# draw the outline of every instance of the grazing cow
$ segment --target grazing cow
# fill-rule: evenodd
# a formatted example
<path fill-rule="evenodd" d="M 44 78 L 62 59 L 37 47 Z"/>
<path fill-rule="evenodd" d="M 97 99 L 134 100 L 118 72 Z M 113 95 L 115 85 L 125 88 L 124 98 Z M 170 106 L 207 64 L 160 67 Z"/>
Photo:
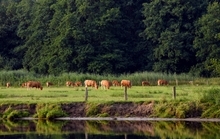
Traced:
<path fill-rule="evenodd" d="M 159 79 L 157 83 L 158 83 L 158 86 L 164 85 L 168 85 L 168 81 Z"/>
<path fill-rule="evenodd" d="M 147 81 L 142 81 L 142 86 L 150 86 L 150 83 Z"/>
<path fill-rule="evenodd" d="M 76 85 L 77 87 L 82 86 L 82 82 L 78 81 L 76 81 L 75 83 L 75 87 Z"/>
<path fill-rule="evenodd" d="M 48 87 L 53 85 L 53 83 L 51 82 L 46 82 L 46 86 Z"/>
<path fill-rule="evenodd" d="M 7 81 L 6 86 L 8 89 L 11 85 L 11 83 L 9 82 L 8 83 Z"/>
<path fill-rule="evenodd" d="M 106 88 L 109 89 L 111 85 L 110 81 L 106 80 L 103 80 L 99 83 L 101 83 L 101 88 L 102 86 L 105 90 Z"/>
<path fill-rule="evenodd" d="M 72 86 L 74 86 L 74 82 L 68 81 L 66 81 L 66 85 L 67 87 Z"/>
<path fill-rule="evenodd" d="M 112 83 L 113 86 L 120 86 L 120 84 L 117 80 L 113 80 Z"/>
<path fill-rule="evenodd" d="M 29 81 L 26 83 L 27 89 L 28 91 L 30 88 L 34 88 L 34 87 L 41 90 L 44 88 L 42 87 L 40 82 L 36 81 Z"/>
<path fill-rule="evenodd" d="M 85 80 L 84 83 L 85 87 L 90 87 L 88 86 L 95 87 L 97 90 L 98 88 L 98 86 L 96 81 L 94 80 Z"/>
<path fill-rule="evenodd" d="M 21 86 L 22 88 L 27 86 L 27 85 L 26 81 L 25 83 L 22 83 Z"/>
<path fill-rule="evenodd" d="M 131 81 L 129 80 L 121 80 L 121 87 L 124 86 L 130 88 L 131 88 Z"/>

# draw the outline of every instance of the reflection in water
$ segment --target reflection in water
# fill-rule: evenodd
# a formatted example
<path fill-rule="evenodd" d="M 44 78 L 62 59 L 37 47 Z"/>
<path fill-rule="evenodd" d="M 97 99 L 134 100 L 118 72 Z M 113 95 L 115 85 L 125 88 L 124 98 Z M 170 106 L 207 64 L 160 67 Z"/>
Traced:
<path fill-rule="evenodd" d="M 77 121 L 69 120 L 62 121 L 32 120 L 24 120 L 14 121 L 2 120 L 0 123 L 0 138 L 7 139 L 55 139 L 53 138 L 60 139 L 119 139 L 142 139 L 149 138 L 153 139 L 162 138 L 205 138 L 203 139 L 212 138 L 216 138 L 220 137 L 220 122 L 202 122 L 180 121 L 119 121 L 115 120 L 105 121 L 95 121 L 75 120 Z"/>

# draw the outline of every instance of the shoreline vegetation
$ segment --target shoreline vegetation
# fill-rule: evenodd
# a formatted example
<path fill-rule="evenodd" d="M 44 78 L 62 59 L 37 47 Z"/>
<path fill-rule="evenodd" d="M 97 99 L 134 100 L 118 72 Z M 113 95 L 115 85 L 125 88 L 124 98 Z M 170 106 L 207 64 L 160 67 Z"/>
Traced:
<path fill-rule="evenodd" d="M 90 74 L 66 73 L 59 76 L 47 76 L 39 75 L 23 71 L 1 71 L 0 74 L 1 87 L 0 92 L 0 98 L 1 102 L 0 107 L 0 118 L 13 120 L 18 118 L 31 117 L 41 119 L 53 119 L 63 117 L 122 117 L 127 118 L 131 117 L 150 118 L 177 118 L 181 119 L 190 118 L 220 118 L 220 95 L 219 78 L 211 78 L 207 79 L 185 74 L 178 75 L 174 74 L 155 73 L 149 72 L 137 73 L 122 75 L 100 75 Z M 99 89 L 89 88 L 88 102 L 84 100 L 85 96 L 85 87 L 69 87 L 65 86 L 65 82 L 69 80 L 74 82 L 77 81 L 83 81 L 87 79 L 93 79 L 97 81 L 104 79 L 112 80 L 115 79 L 119 81 L 123 79 L 128 79 L 132 81 L 132 87 L 128 89 L 128 100 L 124 100 L 124 90 L 120 86 L 116 87 L 110 87 L 110 89 L 106 90 L 100 87 Z M 35 80 L 40 81 L 44 88 L 43 90 L 33 89 L 28 90 L 20 86 L 21 83 L 28 81 L 29 80 Z M 164 79 L 170 82 L 168 86 L 157 86 L 157 79 Z M 176 99 L 172 97 L 172 90 L 175 85 L 177 94 Z M 150 86 L 141 86 L 141 81 L 150 81 Z M 52 82 L 54 85 L 50 87 L 46 87 L 45 83 L 48 81 Z M 11 81 L 11 87 L 7 88 L 4 83 Z"/>

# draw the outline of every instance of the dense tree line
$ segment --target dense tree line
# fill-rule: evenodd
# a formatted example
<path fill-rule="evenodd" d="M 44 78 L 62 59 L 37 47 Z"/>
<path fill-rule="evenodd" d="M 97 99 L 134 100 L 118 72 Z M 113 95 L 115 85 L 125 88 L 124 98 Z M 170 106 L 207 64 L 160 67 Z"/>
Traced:
<path fill-rule="evenodd" d="M 152 71 L 170 73 L 191 73 L 204 76 L 218 76 L 220 72 L 219 68 L 220 58 L 220 25 L 220 4 L 212 0 L 198 0 L 196 1 L 188 0 L 106 0 L 0 0 L 0 69 L 8 70 L 25 69 L 36 73 L 45 74 L 52 74 L 56 75 L 65 72 L 74 72 L 104 74 L 109 74 L 130 73 L 140 71 Z"/>

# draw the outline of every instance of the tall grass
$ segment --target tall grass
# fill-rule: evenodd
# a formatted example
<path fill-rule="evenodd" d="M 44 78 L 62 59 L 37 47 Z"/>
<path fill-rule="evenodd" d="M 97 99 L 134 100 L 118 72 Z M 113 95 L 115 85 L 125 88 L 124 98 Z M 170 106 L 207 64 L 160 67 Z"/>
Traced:
<path fill-rule="evenodd" d="M 218 105 L 220 104 L 220 89 L 218 88 L 212 88 L 208 90 L 203 91 L 206 93 L 204 93 L 202 98 L 201 101 L 208 102 Z"/>
<path fill-rule="evenodd" d="M 17 86 L 22 82 L 29 80 L 35 80 L 40 77 L 39 76 L 39 75 L 29 72 L 22 70 L 15 70 L 13 71 L 0 71 L 0 77 L 1 85 L 5 85 L 7 82 L 11 82 L 13 85 Z"/>
<path fill-rule="evenodd" d="M 187 83 L 192 80 L 194 80 L 195 77 L 193 77 L 189 74 L 169 74 L 153 72 L 138 72 L 136 73 L 124 75 L 119 76 L 120 79 L 127 79 L 131 80 L 133 85 L 140 85 L 142 81 L 149 81 L 151 85 L 157 85 L 157 80 L 159 79 L 163 79 L 169 81 L 169 84 L 176 84 L 176 80 L 178 80 L 178 84 L 182 84 L 187 82 Z"/>
<path fill-rule="evenodd" d="M 39 81 L 43 84 L 44 84 L 48 81 L 53 82 L 55 85 L 60 86 L 64 86 L 66 81 L 68 80 L 73 81 L 80 81 L 82 82 L 87 79 L 92 79 L 97 81 L 101 81 L 102 79 L 115 80 L 115 79 L 119 81 L 123 79 L 127 79 L 132 81 L 132 85 L 136 86 L 142 84 L 140 83 L 144 80 L 149 81 L 151 85 L 157 85 L 157 80 L 160 79 L 164 79 L 169 81 L 169 84 L 176 84 L 178 80 L 178 84 L 185 84 L 192 80 L 199 81 L 199 78 L 191 76 L 190 74 L 170 74 L 151 72 L 138 72 L 130 74 L 125 74 L 117 75 L 109 74 L 101 75 L 89 73 L 84 73 L 86 74 L 73 72 L 69 73 L 64 73 L 58 76 L 50 75 L 43 75 L 37 74 L 23 70 L 15 70 L 13 71 L 0 71 L 0 76 L 1 86 L 5 86 L 6 82 L 11 82 L 13 86 L 18 86 L 23 82 L 25 82 L 29 80 L 35 80 Z M 208 82 L 206 81 L 205 81 L 203 82 Z"/>

